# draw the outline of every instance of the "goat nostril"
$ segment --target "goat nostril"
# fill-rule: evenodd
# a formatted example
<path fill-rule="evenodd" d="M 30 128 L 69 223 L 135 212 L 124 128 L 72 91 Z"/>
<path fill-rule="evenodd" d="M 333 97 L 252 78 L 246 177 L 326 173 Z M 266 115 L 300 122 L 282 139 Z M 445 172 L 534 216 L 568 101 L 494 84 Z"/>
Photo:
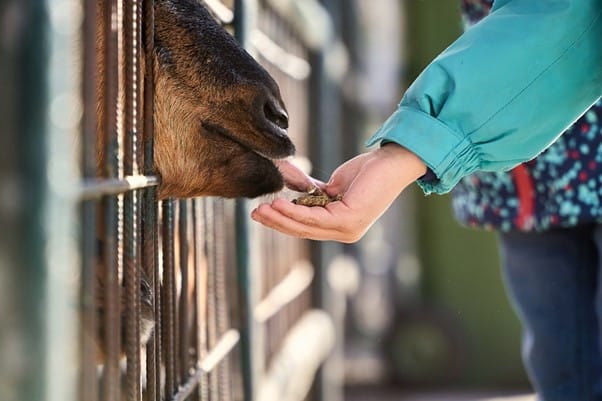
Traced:
<path fill-rule="evenodd" d="M 269 100 L 264 106 L 264 114 L 267 119 L 275 124 L 279 127 L 283 129 L 288 129 L 288 116 L 286 112 L 280 105 L 273 101 Z"/>

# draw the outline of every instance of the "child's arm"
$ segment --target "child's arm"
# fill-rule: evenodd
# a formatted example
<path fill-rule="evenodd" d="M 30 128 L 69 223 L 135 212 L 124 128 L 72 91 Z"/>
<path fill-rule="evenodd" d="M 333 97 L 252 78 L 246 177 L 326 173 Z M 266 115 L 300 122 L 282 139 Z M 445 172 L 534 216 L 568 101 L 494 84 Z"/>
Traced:
<path fill-rule="evenodd" d="M 368 143 L 396 142 L 417 154 L 435 174 L 436 180 L 421 183 L 426 192 L 447 192 L 464 176 L 478 170 L 502 170 L 510 168 L 537 155 L 602 95 L 602 0 L 535 1 L 531 0 L 496 0 L 491 14 L 466 32 L 427 67 L 405 94 L 398 109 Z"/>

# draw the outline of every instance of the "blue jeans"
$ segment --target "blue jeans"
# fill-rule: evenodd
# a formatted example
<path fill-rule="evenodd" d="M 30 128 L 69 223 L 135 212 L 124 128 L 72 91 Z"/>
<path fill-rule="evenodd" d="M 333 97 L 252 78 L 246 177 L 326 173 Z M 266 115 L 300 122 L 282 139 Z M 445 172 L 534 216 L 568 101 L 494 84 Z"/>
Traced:
<path fill-rule="evenodd" d="M 500 233 L 503 275 L 511 301 L 521 320 L 523 329 L 523 359 L 531 382 L 541 401 L 602 401 L 602 358 L 601 354 L 602 292 L 602 226 L 593 225 L 567 229 L 560 229 L 539 233 Z"/>

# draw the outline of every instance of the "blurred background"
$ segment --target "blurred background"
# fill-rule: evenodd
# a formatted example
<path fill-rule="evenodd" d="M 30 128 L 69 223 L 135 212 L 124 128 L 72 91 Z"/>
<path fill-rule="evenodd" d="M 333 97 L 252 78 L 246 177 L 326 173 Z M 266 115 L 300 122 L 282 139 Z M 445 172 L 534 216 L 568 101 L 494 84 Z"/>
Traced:
<path fill-rule="evenodd" d="M 308 399 L 334 401 L 402 400 L 427 401 L 486 400 L 531 392 L 520 359 L 520 328 L 505 296 L 493 233 L 461 228 L 453 219 L 449 196 L 424 196 L 415 186 L 404 193 L 359 243 L 350 245 L 305 243 L 316 271 L 311 306 L 328 311 L 337 330 L 336 345 L 318 375 Z M 79 283 L 87 276 L 80 268 L 80 212 L 74 188 L 81 175 L 77 167 L 80 143 L 71 136 L 79 127 L 84 105 L 65 94 L 81 93 L 80 57 L 70 41 L 78 34 L 88 2 L 0 0 L 0 356 L 0 400 L 50 399 L 67 400 L 63 386 L 82 387 L 78 373 L 69 372 L 72 381 L 64 380 L 60 367 L 80 359 L 77 328 L 81 304 L 90 309 L 88 294 Z M 309 138 L 298 136 L 299 149 L 313 166 L 312 175 L 325 181 L 337 164 L 365 150 L 364 142 L 395 109 L 406 87 L 436 55 L 462 33 L 459 0 L 370 0 L 258 1 L 262 7 L 288 16 L 286 32 L 299 32 L 307 51 L 293 51 L 295 60 L 304 59 L 313 71 L 297 78 L 309 88 L 295 99 L 307 100 L 309 110 L 290 108 L 293 135 L 308 130 Z M 230 321 L 241 337 L 242 367 L 234 363 L 233 386 L 248 388 L 250 371 L 244 369 L 254 352 L 246 341 L 250 322 L 239 324 L 252 311 L 247 303 L 233 313 Z M 240 41 L 254 41 L 240 34 L 237 16 L 246 1 L 206 1 Z M 239 218 L 249 210 L 239 204 L 221 203 L 210 208 L 228 210 L 240 220 L 227 229 L 250 230 Z M 236 287 L 241 280 L 232 279 L 234 296 L 224 311 L 235 310 L 248 293 Z M 254 399 L 233 391 L 214 399 Z M 259 50 L 261 60 L 276 69 L 278 62 Z M 271 238 L 260 245 L 274 254 L 278 249 Z M 322 12 L 308 15 L 308 3 L 316 4 Z M 251 227 L 251 237 L 245 237 L 246 244 L 260 241 Z M 86 380 L 96 380 L 93 362 Z M 278 324 L 282 333 L 289 327 L 290 319 Z M 209 399 L 200 392 L 193 399 Z M 266 18 L 264 30 L 272 25 Z M 270 327 L 265 332 L 270 343 Z"/>

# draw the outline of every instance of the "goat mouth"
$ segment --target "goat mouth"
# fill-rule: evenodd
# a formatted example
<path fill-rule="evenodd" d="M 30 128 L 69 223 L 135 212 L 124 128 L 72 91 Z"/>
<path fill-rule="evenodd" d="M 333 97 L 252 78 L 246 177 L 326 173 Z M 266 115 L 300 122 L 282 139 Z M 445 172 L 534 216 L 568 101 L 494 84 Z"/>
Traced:
<path fill-rule="evenodd" d="M 291 156 L 283 158 L 274 158 L 266 155 L 254 150 L 251 151 L 259 157 L 268 161 L 274 166 L 282 178 L 284 185 L 288 188 L 300 192 L 307 192 L 312 189 L 315 185 L 310 177 L 299 167 L 292 161 L 293 157 Z"/>
<path fill-rule="evenodd" d="M 287 140 L 289 140 L 287 129 L 289 127 L 285 126 L 284 126 L 277 122 L 271 120 L 267 120 L 267 122 L 269 134 L 278 138 L 284 138 Z"/>
<path fill-rule="evenodd" d="M 262 144 L 254 145 L 248 141 L 242 140 L 239 136 L 234 134 L 226 127 L 206 121 L 202 123 L 203 128 L 208 131 L 226 138 L 245 148 L 261 157 L 271 160 L 280 159 L 295 154 L 295 149 L 294 145 L 288 136 L 287 131 L 268 119 L 261 128 L 255 128 L 256 131 L 261 132 L 261 138 Z"/>
<path fill-rule="evenodd" d="M 226 129 L 224 127 L 209 123 L 203 123 L 204 128 L 224 137 L 225 137 L 251 152 L 257 156 L 270 162 L 279 173 L 283 180 L 284 185 L 290 189 L 300 192 L 307 192 L 316 186 L 315 181 L 294 162 L 292 156 L 295 151 L 294 146 L 287 134 L 287 131 L 271 121 L 268 123 L 273 126 L 270 133 L 272 138 L 277 136 L 282 143 L 282 151 L 267 153 L 240 140 Z"/>

